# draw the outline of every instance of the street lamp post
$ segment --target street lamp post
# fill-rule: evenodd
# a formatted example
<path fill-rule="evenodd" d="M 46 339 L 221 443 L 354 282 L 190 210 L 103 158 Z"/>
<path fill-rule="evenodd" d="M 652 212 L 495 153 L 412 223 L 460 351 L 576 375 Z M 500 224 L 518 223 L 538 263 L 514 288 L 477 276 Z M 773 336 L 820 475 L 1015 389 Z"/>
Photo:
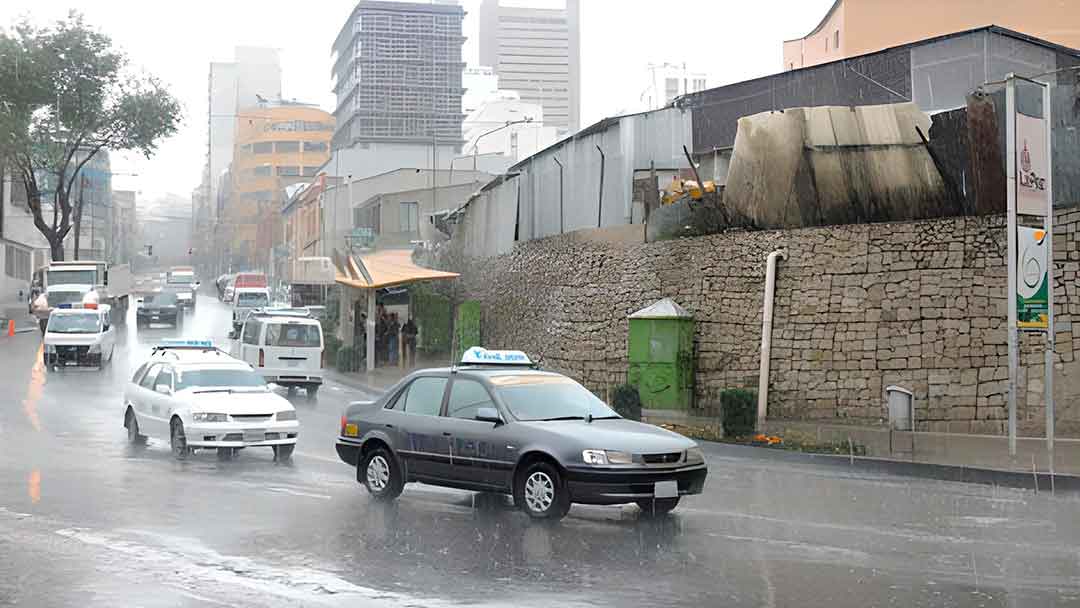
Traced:
<path fill-rule="evenodd" d="M 533 117 L 525 117 L 527 118 L 511 121 L 506 121 L 505 124 L 485 132 L 476 137 L 473 143 L 473 170 L 475 175 L 477 168 L 478 144 L 483 137 L 517 124 L 533 123 Z"/>

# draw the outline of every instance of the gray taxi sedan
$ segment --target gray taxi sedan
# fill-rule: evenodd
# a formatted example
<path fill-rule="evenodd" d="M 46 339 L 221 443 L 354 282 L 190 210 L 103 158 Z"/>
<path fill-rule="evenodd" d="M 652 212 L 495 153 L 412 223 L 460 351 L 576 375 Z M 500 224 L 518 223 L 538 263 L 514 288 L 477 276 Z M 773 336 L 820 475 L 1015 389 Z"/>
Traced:
<path fill-rule="evenodd" d="M 535 369 L 523 354 L 512 351 L 485 351 L 475 348 L 467 352 L 460 367 L 415 371 L 373 402 L 354 402 L 345 409 L 336 448 L 341 460 L 357 468 L 357 478 L 377 500 L 397 498 L 405 483 L 414 481 L 469 490 L 511 494 L 518 506 L 533 518 L 563 518 L 572 503 L 609 505 L 635 503 L 647 514 L 665 514 L 677 506 L 682 496 L 701 493 L 708 470 L 698 444 L 683 436 L 655 426 L 624 419 L 584 387 L 566 376 Z"/>

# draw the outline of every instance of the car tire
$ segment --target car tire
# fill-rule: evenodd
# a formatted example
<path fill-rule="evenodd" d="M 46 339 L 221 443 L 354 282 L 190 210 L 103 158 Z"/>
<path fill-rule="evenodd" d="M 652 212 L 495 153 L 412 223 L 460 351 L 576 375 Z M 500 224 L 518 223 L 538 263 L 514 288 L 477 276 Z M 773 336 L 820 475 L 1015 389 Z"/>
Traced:
<path fill-rule="evenodd" d="M 217 457 L 219 461 L 230 461 L 236 456 L 236 452 L 235 448 L 217 448 Z"/>
<path fill-rule="evenodd" d="M 175 418 L 170 425 L 170 445 L 172 453 L 175 459 L 182 461 L 187 459 L 191 452 L 190 448 L 187 446 L 186 437 L 184 433 L 183 423 Z"/>
<path fill-rule="evenodd" d="M 295 448 L 295 444 L 286 444 L 282 445 L 273 446 L 275 461 L 282 462 L 286 462 L 290 460 Z"/>
<path fill-rule="evenodd" d="M 137 446 L 142 446 L 146 444 L 147 437 L 139 432 L 140 430 L 137 419 L 131 409 L 129 408 L 125 416 L 125 427 L 127 431 L 128 442 L 132 445 Z"/>
<path fill-rule="evenodd" d="M 681 498 L 665 498 L 638 500 L 637 504 L 641 510 L 643 516 L 654 517 L 666 515 L 676 508 Z"/>
<path fill-rule="evenodd" d="M 311 384 L 306 387 L 306 396 L 308 400 L 315 400 L 317 396 L 319 389 L 320 385 L 316 384 Z"/>
<path fill-rule="evenodd" d="M 287 395 L 288 397 L 292 397 L 295 396 L 297 388 L 295 385 L 288 385 L 287 387 L 286 385 Z"/>
<path fill-rule="evenodd" d="M 364 484 L 371 496 L 377 500 L 392 500 L 400 495 L 404 485 L 401 471 L 389 450 L 384 447 L 378 447 L 365 454 L 359 461 L 357 473 L 358 481 Z"/>
<path fill-rule="evenodd" d="M 556 521 L 564 517 L 569 511 L 571 505 L 569 494 L 557 468 L 547 461 L 536 461 L 531 464 L 515 478 L 514 495 L 515 503 L 532 518 Z"/>

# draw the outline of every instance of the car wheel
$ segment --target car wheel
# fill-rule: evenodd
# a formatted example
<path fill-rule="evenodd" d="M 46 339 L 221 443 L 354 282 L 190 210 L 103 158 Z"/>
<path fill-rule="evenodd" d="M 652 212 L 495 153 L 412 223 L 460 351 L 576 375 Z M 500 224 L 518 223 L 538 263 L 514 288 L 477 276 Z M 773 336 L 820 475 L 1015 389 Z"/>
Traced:
<path fill-rule="evenodd" d="M 359 460 L 358 477 L 373 497 L 378 500 L 389 500 L 398 497 L 403 489 L 402 474 L 390 452 L 384 447 L 379 447 L 372 450 Z"/>
<path fill-rule="evenodd" d="M 669 513 L 676 508 L 680 500 L 677 496 L 676 498 L 667 498 L 638 500 L 637 504 L 641 510 L 643 515 L 648 516 L 661 516 Z"/>
<path fill-rule="evenodd" d="M 313 384 L 306 387 L 306 395 L 309 400 L 314 400 L 317 396 L 318 391 L 320 385 Z"/>
<path fill-rule="evenodd" d="M 296 386 L 292 385 L 288 385 L 286 388 L 287 390 L 287 394 L 289 397 L 293 397 L 296 393 Z"/>
<path fill-rule="evenodd" d="M 141 434 L 137 419 L 131 409 L 129 409 L 125 417 L 125 426 L 127 430 L 128 442 L 133 445 L 140 446 L 145 445 L 147 437 Z"/>
<path fill-rule="evenodd" d="M 217 448 L 217 457 L 219 461 L 229 461 L 233 459 L 236 454 L 235 448 Z"/>
<path fill-rule="evenodd" d="M 170 444 L 173 455 L 177 460 L 185 460 L 191 452 L 187 445 L 182 422 L 174 419 L 171 425 L 170 440 Z"/>
<path fill-rule="evenodd" d="M 275 460 L 279 462 L 285 462 L 290 460 L 295 448 L 295 444 L 286 444 L 284 445 L 278 445 L 273 447 Z"/>
<path fill-rule="evenodd" d="M 514 493 L 515 503 L 531 517 L 538 519 L 558 520 L 565 516 L 570 508 L 569 495 L 557 469 L 547 461 L 539 461 L 530 465 L 516 478 Z"/>

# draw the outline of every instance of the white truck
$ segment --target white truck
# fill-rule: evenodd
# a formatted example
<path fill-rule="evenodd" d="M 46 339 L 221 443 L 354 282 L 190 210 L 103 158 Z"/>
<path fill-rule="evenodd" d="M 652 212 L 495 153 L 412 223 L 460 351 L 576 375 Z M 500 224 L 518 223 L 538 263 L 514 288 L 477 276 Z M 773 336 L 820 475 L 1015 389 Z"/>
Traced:
<path fill-rule="evenodd" d="M 129 264 L 109 266 L 106 262 L 77 260 L 78 261 L 55 261 L 37 271 L 34 279 L 48 294 L 51 286 L 66 286 L 65 289 L 70 290 L 77 286 L 86 286 L 86 291 L 96 291 L 97 301 L 112 308 L 112 318 L 118 323 L 124 323 L 129 305 L 132 278 Z M 50 301 L 50 307 L 56 306 Z"/>

